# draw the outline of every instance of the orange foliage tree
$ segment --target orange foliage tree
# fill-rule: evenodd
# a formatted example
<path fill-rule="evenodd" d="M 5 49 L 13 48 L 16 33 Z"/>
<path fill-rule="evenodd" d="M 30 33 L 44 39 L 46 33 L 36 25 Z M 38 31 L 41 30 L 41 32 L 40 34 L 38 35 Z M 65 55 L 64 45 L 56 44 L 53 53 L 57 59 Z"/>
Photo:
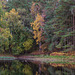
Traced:
<path fill-rule="evenodd" d="M 37 14 L 38 13 L 41 11 L 41 4 L 37 2 L 32 2 L 31 11 L 32 16 L 35 17 Z"/>
<path fill-rule="evenodd" d="M 31 22 L 32 29 L 33 27 L 33 31 L 34 37 L 33 35 L 34 39 L 36 39 L 36 43 L 38 44 L 39 42 L 39 51 L 41 48 L 41 43 L 43 30 L 44 23 L 44 19 L 38 12 L 35 20 L 32 24 Z"/>

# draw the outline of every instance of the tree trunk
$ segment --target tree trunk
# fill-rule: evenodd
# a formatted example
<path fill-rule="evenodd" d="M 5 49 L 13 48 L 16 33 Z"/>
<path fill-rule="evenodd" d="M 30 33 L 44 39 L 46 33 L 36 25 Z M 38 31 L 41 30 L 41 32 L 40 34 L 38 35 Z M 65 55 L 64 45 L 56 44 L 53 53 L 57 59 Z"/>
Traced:
<path fill-rule="evenodd" d="M 41 46 L 41 42 L 39 42 L 39 51 L 43 50 L 42 49 Z"/>
<path fill-rule="evenodd" d="M 11 44 L 9 44 L 9 53 L 12 53 Z"/>
<path fill-rule="evenodd" d="M 41 75 L 41 64 L 39 64 L 39 74 Z"/>
<path fill-rule="evenodd" d="M 4 44 L 4 53 L 6 53 L 5 46 Z"/>

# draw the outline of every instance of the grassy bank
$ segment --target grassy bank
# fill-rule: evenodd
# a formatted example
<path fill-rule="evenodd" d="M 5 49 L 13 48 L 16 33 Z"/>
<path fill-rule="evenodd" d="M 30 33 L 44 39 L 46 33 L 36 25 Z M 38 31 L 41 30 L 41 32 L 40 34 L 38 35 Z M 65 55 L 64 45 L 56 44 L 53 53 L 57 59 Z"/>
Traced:
<path fill-rule="evenodd" d="M 33 55 L 31 56 L 37 57 L 48 58 L 75 58 L 75 56 L 63 56 L 65 55 L 61 56 L 55 55 L 56 56 L 44 55 Z"/>
<path fill-rule="evenodd" d="M 0 54 L 0 60 L 12 60 L 16 59 L 13 55 L 7 54 Z"/>
<path fill-rule="evenodd" d="M 18 57 L 18 59 L 27 60 L 34 61 L 38 61 L 48 63 L 62 63 L 63 64 L 64 63 L 69 64 L 70 63 L 75 64 L 75 60 L 74 62 L 75 56 L 63 56 L 65 55 L 61 56 L 59 56 L 55 55 L 57 56 L 44 55 L 26 55 L 28 56 L 24 55 L 19 57 Z M 12 60 L 17 59 L 17 57 L 15 57 L 11 55 L 0 55 L 0 60 Z"/>

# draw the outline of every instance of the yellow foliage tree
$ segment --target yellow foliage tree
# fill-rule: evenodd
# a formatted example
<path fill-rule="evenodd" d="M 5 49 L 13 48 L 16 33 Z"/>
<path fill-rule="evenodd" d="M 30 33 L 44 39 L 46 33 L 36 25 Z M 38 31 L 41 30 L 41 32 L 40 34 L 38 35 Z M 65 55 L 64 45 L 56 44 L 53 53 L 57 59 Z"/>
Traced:
<path fill-rule="evenodd" d="M 20 17 L 20 16 L 17 11 L 13 8 L 13 9 L 9 11 L 11 12 L 7 12 L 6 11 L 5 16 L 7 20 L 8 26 L 10 28 L 10 32 L 11 32 L 13 36 L 14 34 L 15 33 L 19 31 L 19 30 L 23 28 L 23 25 L 20 24 L 22 23 L 20 19 L 19 21 Z"/>
<path fill-rule="evenodd" d="M 26 74 L 24 75 L 33 75 L 31 67 L 28 65 L 24 65 L 24 67 L 22 71 L 24 71 L 22 72 Z"/>
<path fill-rule="evenodd" d="M 40 43 L 42 39 L 43 28 L 42 28 L 44 25 L 44 19 L 38 12 L 35 20 L 32 24 L 31 22 L 32 29 L 33 27 L 33 32 L 34 36 L 33 36 L 35 40 L 36 38 L 36 43 L 38 44 L 39 42 L 39 49 L 41 46 L 40 47 L 41 43 Z"/>
<path fill-rule="evenodd" d="M 7 38 L 11 37 L 12 39 L 12 35 L 10 33 L 10 29 L 8 28 L 5 29 L 1 28 L 1 32 L 0 32 L 2 36 L 6 37 Z"/>
<path fill-rule="evenodd" d="M 26 39 L 28 40 L 24 42 L 23 45 L 25 49 L 25 50 L 29 50 L 32 46 L 33 44 L 33 40 L 31 39 Z"/>
<path fill-rule="evenodd" d="M 31 25 L 33 29 L 34 38 L 34 40 L 35 38 L 37 43 L 41 41 L 41 37 L 43 30 L 43 28 L 41 28 L 45 25 L 43 24 L 44 22 L 44 18 L 38 13 L 34 22 L 32 23 L 31 24 Z"/>
<path fill-rule="evenodd" d="M 5 14 L 6 18 L 9 18 L 7 19 L 12 21 L 10 22 L 15 22 L 21 17 L 17 14 L 19 13 L 13 8 L 13 9 L 9 11 L 11 12 L 6 12 Z"/>
<path fill-rule="evenodd" d="M 4 28 L 0 28 L 0 49 L 2 52 L 6 52 L 4 51 L 9 50 L 9 38 L 13 39 L 12 38 L 12 34 L 11 36 L 9 28 L 5 28 L 4 30 Z"/>

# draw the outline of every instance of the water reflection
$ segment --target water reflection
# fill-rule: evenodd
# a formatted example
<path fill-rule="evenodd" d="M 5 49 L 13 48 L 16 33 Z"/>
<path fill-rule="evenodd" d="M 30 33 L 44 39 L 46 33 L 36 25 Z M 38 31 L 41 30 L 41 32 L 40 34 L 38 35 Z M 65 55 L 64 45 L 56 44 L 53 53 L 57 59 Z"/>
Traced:
<path fill-rule="evenodd" d="M 70 64 L 72 65 L 67 64 L 63 65 L 64 64 L 60 64 L 52 63 L 54 64 L 51 63 L 47 64 L 36 62 L 32 62 L 34 63 L 20 60 L 15 60 L 13 61 L 0 61 L 0 75 L 75 75 L 75 66 L 74 68 L 75 65 Z M 66 65 L 68 66 L 65 66 Z"/>

